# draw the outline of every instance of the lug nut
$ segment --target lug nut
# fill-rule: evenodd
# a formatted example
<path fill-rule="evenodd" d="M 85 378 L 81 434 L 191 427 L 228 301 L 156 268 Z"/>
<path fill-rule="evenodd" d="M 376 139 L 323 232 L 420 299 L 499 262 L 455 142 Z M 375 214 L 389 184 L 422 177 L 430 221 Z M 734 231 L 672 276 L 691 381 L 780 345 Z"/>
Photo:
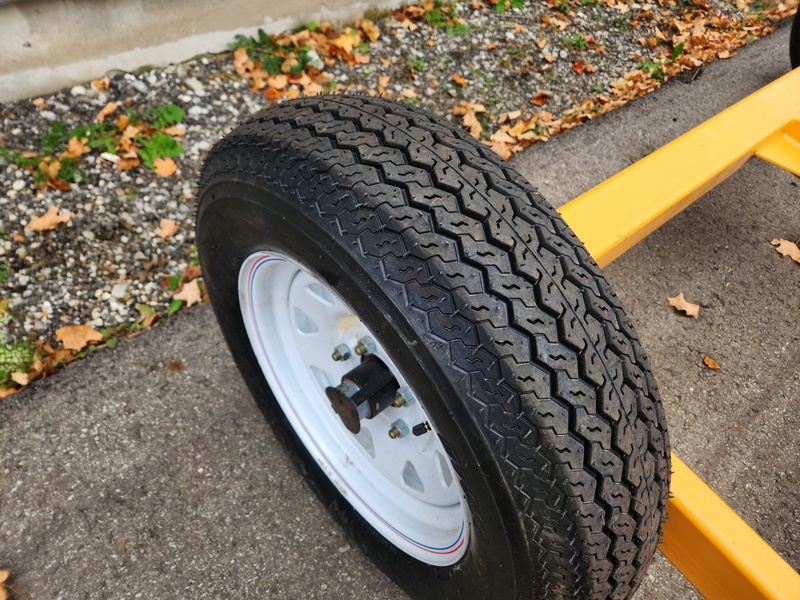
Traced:
<path fill-rule="evenodd" d="M 393 422 L 390 429 L 388 433 L 390 438 L 395 439 L 405 437 L 409 432 L 407 424 L 402 420 L 397 419 Z"/>
<path fill-rule="evenodd" d="M 392 405 L 398 408 L 411 405 L 415 401 L 415 397 L 408 386 L 404 386 L 399 388 Z"/>
<path fill-rule="evenodd" d="M 376 349 L 376 344 L 374 340 L 369 336 L 365 336 L 359 340 L 354 349 L 355 353 L 359 356 L 362 356 L 373 353 Z"/>
<path fill-rule="evenodd" d="M 331 356 L 334 361 L 344 361 L 349 359 L 351 355 L 350 349 L 346 344 L 341 344 L 336 346 Z"/>
<path fill-rule="evenodd" d="M 416 425 L 412 428 L 412 433 L 416 436 L 420 436 L 426 433 L 432 429 L 427 421 L 426 422 L 420 423 Z"/>

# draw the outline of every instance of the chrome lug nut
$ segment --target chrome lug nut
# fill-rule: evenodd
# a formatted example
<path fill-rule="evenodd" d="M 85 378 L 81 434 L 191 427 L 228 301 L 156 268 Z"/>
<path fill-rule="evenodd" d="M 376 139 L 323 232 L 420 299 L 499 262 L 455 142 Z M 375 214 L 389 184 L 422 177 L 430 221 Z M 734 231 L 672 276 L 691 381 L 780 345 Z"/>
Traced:
<path fill-rule="evenodd" d="M 393 422 L 390 429 L 388 433 L 390 438 L 395 439 L 404 437 L 409 434 L 409 429 L 406 423 L 402 420 L 398 419 Z"/>
<path fill-rule="evenodd" d="M 350 349 L 346 344 L 341 344 L 336 346 L 331 356 L 334 361 L 344 361 L 349 359 L 351 355 Z"/>
<path fill-rule="evenodd" d="M 392 405 L 398 408 L 411 405 L 415 400 L 415 398 L 409 387 L 405 386 L 399 388 Z"/>
<path fill-rule="evenodd" d="M 365 336 L 359 340 L 354 349 L 355 353 L 359 356 L 362 356 L 373 353 L 376 349 L 376 344 L 374 340 L 369 336 Z"/>

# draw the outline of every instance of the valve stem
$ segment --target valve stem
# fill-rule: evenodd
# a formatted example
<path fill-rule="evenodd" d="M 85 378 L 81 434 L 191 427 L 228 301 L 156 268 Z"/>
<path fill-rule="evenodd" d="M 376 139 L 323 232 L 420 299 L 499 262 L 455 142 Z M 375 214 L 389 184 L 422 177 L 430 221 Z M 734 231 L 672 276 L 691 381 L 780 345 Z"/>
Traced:
<path fill-rule="evenodd" d="M 429 431 L 431 431 L 431 427 L 427 421 L 415 425 L 412 429 L 412 433 L 416 436 L 420 436 L 425 434 Z"/>

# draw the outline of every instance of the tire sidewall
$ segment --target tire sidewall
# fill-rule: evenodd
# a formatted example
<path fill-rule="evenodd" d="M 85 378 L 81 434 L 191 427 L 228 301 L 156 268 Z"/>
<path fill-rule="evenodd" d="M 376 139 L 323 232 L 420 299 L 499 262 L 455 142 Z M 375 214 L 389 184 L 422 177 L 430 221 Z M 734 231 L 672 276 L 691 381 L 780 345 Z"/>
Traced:
<path fill-rule="evenodd" d="M 221 181 L 206 185 L 198 205 L 197 239 L 205 281 L 218 319 L 232 353 L 258 405 L 318 496 L 367 554 L 383 571 L 415 598 L 438 598 L 457 594 L 463 598 L 526 598 L 524 582 L 531 581 L 530 566 L 533 562 L 511 494 L 491 452 L 458 395 L 454 369 L 441 369 L 435 357 L 447 355 L 446 343 L 419 335 L 410 320 L 423 317 L 409 312 L 381 286 L 380 264 L 363 257 L 356 246 L 349 246 L 318 218 L 299 209 L 296 202 L 267 191 L 259 182 Z M 354 310 L 370 331 L 377 335 L 383 347 L 410 383 L 424 395 L 420 398 L 452 460 L 469 505 L 471 523 L 469 547 L 465 556 L 452 567 L 433 567 L 409 557 L 376 532 L 344 498 L 320 468 L 295 433 L 266 382 L 249 341 L 241 315 L 238 282 L 240 266 L 253 252 L 275 250 L 295 259 L 330 285 Z"/>

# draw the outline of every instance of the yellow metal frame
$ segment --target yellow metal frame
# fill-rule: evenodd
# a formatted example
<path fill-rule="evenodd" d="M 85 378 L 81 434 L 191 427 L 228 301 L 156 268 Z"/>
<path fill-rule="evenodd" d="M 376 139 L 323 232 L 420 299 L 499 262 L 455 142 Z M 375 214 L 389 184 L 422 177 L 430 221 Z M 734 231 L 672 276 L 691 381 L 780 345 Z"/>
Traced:
<path fill-rule="evenodd" d="M 800 177 L 800 68 L 772 83 L 565 205 L 559 211 L 601 267 L 611 262 L 745 164 L 751 157 L 758 156 Z M 672 496 L 667 508 L 669 515 L 660 549 L 700 592 L 709 599 L 800 600 L 800 575 L 787 563 L 688 467 L 673 453 Z M 666 179 L 664 173 L 675 174 Z"/>

